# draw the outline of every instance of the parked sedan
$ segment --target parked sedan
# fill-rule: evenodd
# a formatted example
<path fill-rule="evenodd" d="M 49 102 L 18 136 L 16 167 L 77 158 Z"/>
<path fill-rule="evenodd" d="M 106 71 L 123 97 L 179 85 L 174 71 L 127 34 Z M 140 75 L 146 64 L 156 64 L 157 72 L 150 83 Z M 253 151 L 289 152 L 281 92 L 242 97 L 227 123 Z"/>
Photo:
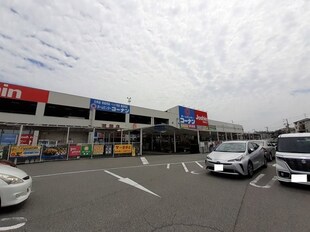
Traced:
<path fill-rule="evenodd" d="M 0 206 L 2 207 L 14 205 L 18 204 L 26 200 L 29 196 L 31 192 L 32 180 L 30 176 L 29 176 L 23 171 L 15 167 L 3 164 L 0 164 Z"/>
<path fill-rule="evenodd" d="M 267 140 L 253 140 L 251 141 L 259 145 L 264 146 L 262 147 L 266 150 L 267 154 L 267 157 L 269 161 L 271 161 L 275 158 L 276 150 L 275 146 L 271 145 L 273 144 Z"/>
<path fill-rule="evenodd" d="M 253 142 L 249 141 L 228 141 L 221 144 L 212 152 L 208 155 L 205 161 L 206 169 L 212 172 L 217 172 L 236 175 L 242 175 L 252 177 L 255 171 L 261 167 L 267 167 L 267 159 L 264 148 Z"/>

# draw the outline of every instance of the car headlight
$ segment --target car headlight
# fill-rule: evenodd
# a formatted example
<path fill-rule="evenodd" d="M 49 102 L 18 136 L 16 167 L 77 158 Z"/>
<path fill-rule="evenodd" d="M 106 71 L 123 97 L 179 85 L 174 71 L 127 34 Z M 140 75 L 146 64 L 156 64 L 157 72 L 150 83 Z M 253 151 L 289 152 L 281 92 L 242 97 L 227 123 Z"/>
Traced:
<path fill-rule="evenodd" d="M 245 157 L 242 155 L 234 159 L 228 160 L 228 162 L 240 161 Z"/>
<path fill-rule="evenodd" d="M 208 160 L 212 160 L 212 158 L 211 157 L 207 155 L 206 158 Z"/>
<path fill-rule="evenodd" d="M 4 181 L 5 182 L 10 185 L 11 184 L 17 184 L 25 182 L 21 179 L 17 177 L 11 175 L 3 174 L 0 173 L 0 179 Z"/>

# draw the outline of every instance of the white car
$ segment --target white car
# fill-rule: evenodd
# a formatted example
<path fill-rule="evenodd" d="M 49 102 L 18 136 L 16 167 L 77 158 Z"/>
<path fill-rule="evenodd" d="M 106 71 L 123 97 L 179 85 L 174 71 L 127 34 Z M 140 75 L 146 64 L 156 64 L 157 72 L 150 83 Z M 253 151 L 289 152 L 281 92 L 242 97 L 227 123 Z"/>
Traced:
<path fill-rule="evenodd" d="M 276 168 L 278 179 L 280 183 L 289 182 L 287 183 L 294 182 L 299 184 L 310 185 L 310 133 L 293 133 L 289 134 L 283 134 L 278 137 L 278 144 L 276 154 Z"/>
<path fill-rule="evenodd" d="M 31 192 L 32 182 L 32 178 L 29 176 L 23 171 L 15 167 L 12 167 L 8 165 L 0 164 L 0 206 L 2 207 L 14 205 L 18 204 L 26 200 L 29 196 Z"/>

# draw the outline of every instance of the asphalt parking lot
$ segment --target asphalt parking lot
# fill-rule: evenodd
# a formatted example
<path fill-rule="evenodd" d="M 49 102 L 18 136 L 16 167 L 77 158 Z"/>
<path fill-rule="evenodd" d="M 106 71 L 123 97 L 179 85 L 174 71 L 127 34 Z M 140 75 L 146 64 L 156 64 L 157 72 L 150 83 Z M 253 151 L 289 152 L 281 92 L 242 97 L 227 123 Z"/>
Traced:
<path fill-rule="evenodd" d="M 197 154 L 193 155 L 169 155 L 161 156 L 131 157 L 51 162 L 18 166 L 33 177 L 33 191 L 29 199 L 21 205 L 1 209 L 0 218 L 0 231 L 33 231 L 136 231 L 230 231 L 303 231 L 308 232 L 310 227 L 309 215 L 310 209 L 310 187 L 297 185 L 283 186 L 274 179 L 275 173 L 274 161 L 268 164 L 268 168 L 257 171 L 252 179 L 247 178 L 207 173 L 204 167 L 204 161 L 205 155 Z"/>

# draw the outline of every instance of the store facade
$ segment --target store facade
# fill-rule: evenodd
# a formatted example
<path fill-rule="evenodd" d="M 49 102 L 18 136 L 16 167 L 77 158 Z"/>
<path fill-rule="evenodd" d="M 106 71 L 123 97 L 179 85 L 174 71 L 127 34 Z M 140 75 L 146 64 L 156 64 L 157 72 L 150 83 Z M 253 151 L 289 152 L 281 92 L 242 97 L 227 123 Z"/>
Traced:
<path fill-rule="evenodd" d="M 55 92 L 4 83 L 0 83 L 0 141 L 2 146 L 9 145 L 30 145 L 35 146 L 43 144 L 47 146 L 51 145 L 86 144 L 131 144 L 139 150 L 141 155 L 143 151 L 178 152 L 192 150 L 197 151 L 197 147 L 202 146 L 203 142 L 231 140 L 242 139 L 243 129 L 241 125 L 210 120 L 205 112 L 181 106 L 176 106 L 165 111 L 156 110 L 125 104 Z"/>

